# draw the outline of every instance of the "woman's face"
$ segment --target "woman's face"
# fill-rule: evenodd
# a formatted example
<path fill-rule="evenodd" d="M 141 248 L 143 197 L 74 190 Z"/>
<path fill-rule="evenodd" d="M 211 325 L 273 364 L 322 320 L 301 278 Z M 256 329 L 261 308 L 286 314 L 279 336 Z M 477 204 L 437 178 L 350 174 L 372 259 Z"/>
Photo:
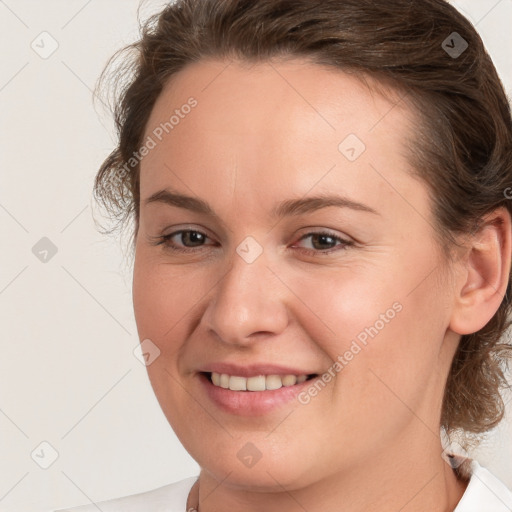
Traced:
<path fill-rule="evenodd" d="M 136 242 L 133 295 L 138 333 L 149 356 L 147 369 L 154 390 L 165 415 L 188 452 L 213 476 L 246 486 L 295 488 L 363 465 L 374 468 L 400 453 L 409 461 L 425 457 L 425 445 L 438 446 L 442 393 L 458 336 L 449 329 L 453 291 L 433 238 L 433 218 L 425 185 L 411 177 L 404 152 L 416 124 L 413 115 L 392 91 L 388 100 L 348 74 L 299 61 L 252 65 L 225 61 L 201 61 L 182 70 L 160 94 L 146 128 L 140 179 L 140 224 Z M 208 380 L 211 372 L 240 378 L 220 377 L 221 388 Z M 316 374 L 315 378 L 294 384 L 295 376 Z"/>

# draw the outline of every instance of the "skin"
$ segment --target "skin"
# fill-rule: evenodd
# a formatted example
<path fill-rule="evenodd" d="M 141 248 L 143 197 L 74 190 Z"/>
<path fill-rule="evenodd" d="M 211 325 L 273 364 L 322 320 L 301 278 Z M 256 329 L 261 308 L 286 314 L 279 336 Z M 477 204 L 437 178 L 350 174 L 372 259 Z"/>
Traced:
<path fill-rule="evenodd" d="M 458 252 L 453 263 L 445 262 L 434 240 L 432 214 L 426 186 L 412 176 L 403 150 L 417 120 L 404 102 L 391 109 L 398 97 L 392 90 L 382 95 L 351 75 L 298 60 L 253 64 L 212 60 L 191 64 L 172 78 L 158 98 L 146 128 L 145 138 L 193 95 L 199 104 L 141 161 L 141 204 L 133 280 L 134 309 L 140 340 L 149 338 L 162 352 L 146 369 L 158 401 L 181 442 L 201 467 L 198 487 L 194 486 L 191 503 L 198 499 L 200 512 L 228 510 L 259 511 L 452 511 L 468 485 L 458 479 L 443 459 L 439 433 L 440 413 L 445 382 L 460 335 L 478 330 L 494 315 L 504 295 L 510 266 L 510 216 L 501 208 L 488 217 L 489 223 Z M 247 418 L 221 411 L 204 393 L 197 374 L 198 368 L 212 361 L 281 363 L 322 374 L 348 350 L 353 339 L 397 302 L 403 309 L 305 406 L 296 400 L 265 415 Z M 277 220 L 270 213 L 278 201 L 333 192 L 372 207 L 377 213 L 333 206 Z M 160 203 L 143 204 L 148 197 L 165 187 L 207 201 L 219 218 Z M 206 234 L 199 244 L 177 235 L 173 239 L 175 246 L 193 248 L 184 254 L 154 242 L 182 228 Z M 356 134 L 367 149 L 352 163 L 337 148 L 348 134 Z M 261 246 L 264 252 L 250 264 L 238 255 L 235 248 L 250 234 Z M 249 441 L 261 452 L 261 460 L 248 469 L 236 454 Z M 305 235 L 325 230 L 355 244 L 344 247 L 338 239 L 319 240 Z"/>

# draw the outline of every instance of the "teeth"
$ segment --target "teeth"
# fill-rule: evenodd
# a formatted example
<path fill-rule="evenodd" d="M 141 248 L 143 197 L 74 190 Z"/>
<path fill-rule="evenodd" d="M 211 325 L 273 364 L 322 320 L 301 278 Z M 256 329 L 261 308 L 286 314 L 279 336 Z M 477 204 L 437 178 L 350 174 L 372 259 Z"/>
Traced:
<path fill-rule="evenodd" d="M 247 388 L 247 379 L 243 377 L 235 376 L 230 376 L 229 379 L 229 388 L 230 390 L 239 391 L 245 391 Z"/>
<path fill-rule="evenodd" d="M 225 374 L 221 374 L 220 377 L 220 387 L 225 388 L 229 388 L 229 375 Z"/>
<path fill-rule="evenodd" d="M 295 385 L 297 381 L 297 377 L 294 375 L 287 375 L 282 378 L 282 385 L 284 386 L 288 386 Z"/>
<path fill-rule="evenodd" d="M 258 376 L 247 378 L 247 390 L 252 391 L 264 391 L 266 388 L 266 377 L 263 375 L 259 376 Z"/>
<path fill-rule="evenodd" d="M 275 390 L 280 388 L 302 383 L 307 380 L 307 375 L 261 375 L 247 378 L 240 376 L 231 376 L 227 374 L 220 374 L 212 371 L 211 376 L 212 383 L 216 386 L 235 391 L 256 391 Z"/>

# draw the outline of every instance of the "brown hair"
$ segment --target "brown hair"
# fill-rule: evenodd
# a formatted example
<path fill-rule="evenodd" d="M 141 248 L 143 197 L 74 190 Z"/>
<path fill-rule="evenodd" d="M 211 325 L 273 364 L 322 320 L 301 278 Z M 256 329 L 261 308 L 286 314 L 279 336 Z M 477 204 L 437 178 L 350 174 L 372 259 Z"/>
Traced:
<path fill-rule="evenodd" d="M 262 61 L 274 58 L 306 58 L 315 63 L 375 78 L 380 83 L 390 83 L 405 95 L 421 121 L 409 155 L 415 171 L 429 188 L 436 222 L 436 234 L 443 247 L 452 247 L 458 235 L 470 234 L 479 227 L 482 216 L 503 205 L 512 213 L 512 205 L 505 192 L 512 184 L 512 123 L 509 103 L 494 66 L 478 34 L 469 21 L 445 0 L 250 0 L 176 0 L 141 26 L 141 39 L 116 55 L 123 57 L 127 50 L 133 58 L 125 59 L 110 75 L 116 83 L 114 115 L 119 137 L 119 144 L 103 163 L 96 177 L 94 189 L 95 196 L 122 227 L 129 218 L 135 222 L 132 239 L 137 235 L 139 208 L 139 164 L 126 166 L 142 144 L 144 132 L 151 110 L 165 83 L 188 64 L 207 58 L 236 58 L 244 61 Z M 506 295 L 492 319 L 479 332 L 462 336 L 445 388 L 441 425 L 449 433 L 460 429 L 468 433 L 482 433 L 495 426 L 503 418 L 504 404 L 499 390 L 507 384 L 505 372 L 512 346 L 504 337 L 511 305 L 510 274 Z"/>

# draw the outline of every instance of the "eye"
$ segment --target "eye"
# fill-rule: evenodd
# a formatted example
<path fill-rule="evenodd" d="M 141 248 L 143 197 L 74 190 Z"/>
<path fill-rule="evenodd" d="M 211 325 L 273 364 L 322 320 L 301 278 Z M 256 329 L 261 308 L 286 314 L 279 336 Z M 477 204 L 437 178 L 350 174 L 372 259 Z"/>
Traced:
<path fill-rule="evenodd" d="M 312 232 L 305 235 L 299 239 L 299 242 L 310 238 L 313 249 L 298 249 L 304 252 L 311 254 L 327 254 L 336 251 L 343 250 L 350 246 L 354 245 L 353 241 L 346 240 L 338 236 L 326 231 L 320 232 Z"/>
<path fill-rule="evenodd" d="M 157 238 L 154 245 L 164 245 L 166 249 L 176 252 L 189 253 L 196 252 L 206 245 L 206 241 L 211 239 L 205 233 L 195 230 L 179 230 Z M 326 231 L 321 232 L 315 232 L 307 233 L 299 239 L 299 242 L 310 238 L 312 248 L 298 248 L 299 251 L 309 254 L 327 254 L 344 249 L 355 244 L 351 241 L 345 239 Z"/>
<path fill-rule="evenodd" d="M 197 252 L 196 249 L 204 246 L 204 242 L 210 238 L 205 234 L 196 230 L 180 230 L 157 238 L 158 240 L 155 245 L 163 245 L 170 250 L 178 252 Z"/>

